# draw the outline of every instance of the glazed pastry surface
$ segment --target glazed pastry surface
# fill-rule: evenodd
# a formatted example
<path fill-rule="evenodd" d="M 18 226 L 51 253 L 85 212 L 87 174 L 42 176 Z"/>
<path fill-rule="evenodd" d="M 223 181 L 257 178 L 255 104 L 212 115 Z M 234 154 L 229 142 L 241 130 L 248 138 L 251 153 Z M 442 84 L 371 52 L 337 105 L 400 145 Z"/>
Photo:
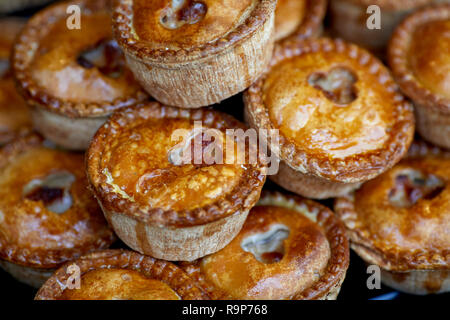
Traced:
<path fill-rule="evenodd" d="M 46 31 L 39 41 L 39 45 L 30 68 L 32 78 L 41 89 L 51 94 L 57 98 L 74 102 L 83 102 L 87 103 L 100 102 L 112 102 L 117 99 L 130 96 L 137 92 L 139 88 L 131 73 L 125 65 L 125 59 L 117 44 L 112 40 L 110 16 L 107 11 L 84 13 L 81 18 L 82 24 L 82 29 L 69 30 L 66 25 L 66 17 L 58 19 L 47 27 Z"/>
<path fill-rule="evenodd" d="M 206 139 L 200 131 L 195 131 L 193 121 L 179 118 L 177 119 L 150 119 L 136 126 L 127 127 L 117 135 L 111 143 L 108 150 L 103 156 L 101 162 L 103 168 L 102 172 L 106 177 L 107 183 L 122 197 L 149 207 L 178 210 L 189 210 L 207 205 L 228 194 L 236 187 L 240 180 L 245 167 L 235 164 L 218 164 L 206 165 L 201 158 L 197 166 L 193 157 L 195 150 L 193 145 L 195 137 Z M 191 153 L 185 165 L 180 159 L 182 152 Z M 201 142 L 200 153 L 204 152 L 208 146 L 206 142 Z M 184 130 L 182 137 L 172 136 L 177 130 Z M 223 131 L 217 131 L 221 137 L 225 137 Z"/>
<path fill-rule="evenodd" d="M 375 75 L 369 72 L 368 68 L 361 66 L 357 60 L 350 59 L 347 55 L 341 53 L 320 51 L 285 60 L 274 66 L 264 82 L 263 87 L 263 99 L 269 114 L 269 118 L 276 128 L 299 148 L 327 158 L 338 159 L 347 158 L 383 148 L 388 138 L 387 132 L 391 130 L 396 120 L 394 119 L 395 109 L 394 105 L 395 92 L 388 91 Z"/>
<path fill-rule="evenodd" d="M 9 258 L 9 253 L 5 250 L 13 246 L 19 255 L 20 250 L 33 253 L 33 258 L 28 261 L 29 257 L 23 256 L 12 258 L 21 259 L 20 263 L 41 267 L 52 267 L 65 261 L 68 256 L 80 254 L 111 242 L 113 238 L 112 232 L 108 227 L 101 211 L 93 196 L 87 190 L 88 183 L 84 170 L 84 159 L 83 155 L 54 150 L 41 146 L 30 146 L 5 163 L 5 158 L 0 161 L 0 245 L 5 251 L 0 250 L 3 259 Z M 54 252 L 62 252 L 60 256 Z"/>
<path fill-rule="evenodd" d="M 218 1 L 206 0 L 197 1 L 193 0 L 158 0 L 154 1 L 138 0 L 133 0 L 133 18 L 134 30 L 139 39 L 148 42 L 150 46 L 156 48 L 185 49 L 194 47 L 217 40 L 231 32 L 239 25 L 245 21 L 255 7 L 258 2 L 257 0 L 222 0 Z"/>
<path fill-rule="evenodd" d="M 269 205 L 253 207 L 243 228 L 237 237 L 224 249 L 203 259 L 199 266 L 206 281 L 235 299 L 288 299 L 298 292 L 302 291 L 310 286 L 319 279 L 327 265 L 330 255 L 330 247 L 323 230 L 315 223 L 300 213 L 292 209 Z M 271 246 L 270 242 L 278 241 L 278 245 Z M 277 250 L 266 252 L 264 247 Z M 279 236 L 273 235 L 277 230 Z"/>
<path fill-rule="evenodd" d="M 450 99 L 450 20 L 437 20 L 418 26 L 413 34 L 409 50 L 409 59 L 410 65 L 417 79 L 430 91 L 447 99 Z"/>
<path fill-rule="evenodd" d="M 181 300 L 175 291 L 162 281 L 148 278 L 138 272 L 133 270 L 117 269 L 98 269 L 86 273 L 82 275 L 81 280 L 80 289 L 66 289 L 59 298 L 62 300 Z"/>
<path fill-rule="evenodd" d="M 365 230 L 364 234 L 368 234 L 375 247 L 381 250 L 389 249 L 413 252 L 415 250 L 426 251 L 445 250 L 450 247 L 450 158 L 428 157 L 422 158 L 405 160 L 386 173 L 362 186 L 355 194 L 355 209 L 356 215 L 353 220 L 352 229 Z"/>
<path fill-rule="evenodd" d="M 280 0 L 277 4 L 275 15 L 275 20 L 276 38 L 279 39 L 283 38 L 289 35 L 295 31 L 301 24 L 305 16 L 307 7 L 307 0 Z"/>

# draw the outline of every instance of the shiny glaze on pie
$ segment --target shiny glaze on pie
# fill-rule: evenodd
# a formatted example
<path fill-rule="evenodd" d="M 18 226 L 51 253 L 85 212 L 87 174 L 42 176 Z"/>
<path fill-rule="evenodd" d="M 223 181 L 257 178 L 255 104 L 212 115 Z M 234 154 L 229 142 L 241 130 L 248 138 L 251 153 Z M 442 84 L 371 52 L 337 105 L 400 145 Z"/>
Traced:
<path fill-rule="evenodd" d="M 233 213 L 246 205 L 245 199 L 261 187 L 265 180 L 265 167 L 258 161 L 254 163 L 245 162 L 245 156 L 249 149 L 243 150 L 237 147 L 237 139 L 226 134 L 226 129 L 245 129 L 245 126 L 230 116 L 209 109 L 193 111 L 163 106 L 158 103 L 150 103 L 142 106 L 129 108 L 115 115 L 101 128 L 90 147 L 88 165 L 89 178 L 97 190 L 99 197 L 110 204 L 109 210 L 126 213 L 135 216 L 137 211 L 142 220 L 166 224 L 197 225 L 203 223 L 210 222 Z M 215 158 L 207 158 L 216 151 L 223 156 L 223 164 L 217 163 Z M 233 156 L 233 161 L 227 163 L 227 156 Z M 211 144 L 216 137 L 218 144 Z M 193 156 L 197 148 L 197 158 Z M 213 133 L 214 139 L 207 136 Z M 202 124 L 202 129 L 197 125 Z"/>
<path fill-rule="evenodd" d="M 154 48 L 168 48 L 172 49 L 183 48 L 192 48 L 221 38 L 234 30 L 238 25 L 242 24 L 251 13 L 259 1 L 255 0 L 223 0 L 219 1 L 203 0 L 158 0 L 154 1 L 138 0 L 133 0 L 133 19 L 134 31 L 139 39 L 146 42 Z"/>
<path fill-rule="evenodd" d="M 87 190 L 87 181 L 84 169 L 84 155 L 46 148 L 39 137 L 32 135 L 15 141 L 5 146 L 0 154 L 0 257 L 12 262 L 39 268 L 51 268 L 89 251 L 109 246 L 114 240 L 113 234 L 107 225 L 100 208 L 91 194 Z"/>
<path fill-rule="evenodd" d="M 252 209 L 240 233 L 222 250 L 191 263 L 185 263 L 181 265 L 188 274 L 199 282 L 213 299 L 313 299 L 324 298 L 332 287 L 337 286 L 343 279 L 348 263 L 348 244 L 343 227 L 328 209 L 314 202 L 297 197 L 287 196 L 277 193 L 263 192 L 259 203 Z"/>
<path fill-rule="evenodd" d="M 124 58 L 117 44 L 112 40 L 110 20 L 112 19 L 106 10 L 82 15 L 82 29 L 69 30 L 66 25 L 66 19 L 60 19 L 48 27 L 48 31 L 39 42 L 39 47 L 36 52 L 31 67 L 32 78 L 45 91 L 50 92 L 59 99 L 86 102 L 111 102 L 117 99 L 135 94 L 139 87 L 134 82 L 132 74 L 125 66 Z M 109 47 L 105 49 L 105 57 L 107 65 L 117 64 L 116 70 L 106 72 L 92 64 L 88 64 L 81 56 L 83 52 L 97 48 L 105 41 L 110 41 Z"/>
<path fill-rule="evenodd" d="M 336 204 L 336 211 L 348 228 L 356 250 L 370 261 L 378 264 L 387 270 L 435 269 L 448 268 L 450 262 L 448 250 L 450 246 L 450 158 L 441 155 L 415 156 L 404 160 L 390 170 L 375 179 L 364 184 L 352 197 L 339 199 Z"/>
<path fill-rule="evenodd" d="M 432 92 L 446 99 L 450 99 L 450 20 L 436 20 L 417 26 L 412 36 L 408 54 L 410 65 L 415 76 L 422 85 Z"/>
<path fill-rule="evenodd" d="M 355 156 L 383 148 L 396 121 L 395 114 L 395 106 L 396 92 L 388 91 L 383 83 L 379 81 L 378 75 L 372 74 L 356 60 L 349 58 L 347 54 L 333 51 L 320 51 L 312 53 L 306 53 L 299 57 L 294 57 L 283 61 L 273 67 L 265 80 L 262 88 L 263 92 L 263 99 L 271 121 L 276 128 L 299 148 L 310 153 L 333 159 L 341 159 Z"/>
<path fill-rule="evenodd" d="M 25 102 L 17 92 L 12 75 L 9 61 L 13 42 L 15 38 L 24 25 L 24 20 L 11 18 L 0 20 L 0 27 L 3 31 L 0 37 L 0 145 L 8 142 L 17 135 L 31 127 L 31 120 L 29 111 Z"/>
<path fill-rule="evenodd" d="M 213 165 L 198 166 L 194 164 L 174 165 L 169 160 L 170 153 L 174 150 L 181 140 L 176 139 L 172 141 L 171 136 L 176 129 L 185 129 L 189 132 L 194 132 L 194 123 L 186 119 L 151 119 L 147 122 L 125 129 L 117 135 L 102 158 L 103 174 L 108 177 L 107 184 L 118 192 L 118 195 L 137 202 L 141 205 L 156 208 L 179 210 L 185 209 L 190 210 L 210 204 L 234 189 L 240 181 L 244 169 L 239 165 Z"/>
<path fill-rule="evenodd" d="M 243 228 L 239 234 L 230 244 L 220 251 L 203 259 L 200 265 L 200 270 L 206 280 L 232 297 L 238 299 L 288 299 L 296 293 L 306 289 L 319 279 L 327 265 L 330 255 L 330 248 L 326 236 L 319 226 L 294 210 L 272 206 L 258 206 L 253 208 Z M 261 237 L 260 243 L 268 240 L 261 235 L 277 228 L 288 230 L 287 238 L 282 242 L 283 252 L 265 252 L 266 258 L 265 262 L 258 261 L 253 253 L 244 251 L 242 247 L 246 238 L 256 235 Z M 298 281 L 289 281 L 289 279 L 298 279 Z"/>
<path fill-rule="evenodd" d="M 277 4 L 275 15 L 275 20 L 276 38 L 279 39 L 283 38 L 289 35 L 295 31 L 299 27 L 303 20 L 307 12 L 307 4 L 308 0 L 279 0 Z"/>
<path fill-rule="evenodd" d="M 122 269 L 98 269 L 84 273 L 81 277 L 80 289 L 66 289 L 59 299 L 64 300 L 181 300 L 175 291 L 162 281 L 153 279 L 147 278 L 137 271 Z"/>

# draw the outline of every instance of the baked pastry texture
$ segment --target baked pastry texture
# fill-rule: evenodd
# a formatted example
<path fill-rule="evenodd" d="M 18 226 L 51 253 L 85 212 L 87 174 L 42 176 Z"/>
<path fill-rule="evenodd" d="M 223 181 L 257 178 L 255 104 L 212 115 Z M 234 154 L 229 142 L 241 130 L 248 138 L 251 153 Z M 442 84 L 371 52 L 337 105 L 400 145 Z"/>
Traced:
<path fill-rule="evenodd" d="M 61 267 L 40 289 L 34 299 L 39 300 L 182 300 L 205 300 L 209 298 L 198 285 L 179 268 L 170 262 L 159 260 L 133 252 L 124 250 L 105 250 L 92 253 L 82 257 Z M 69 283 L 74 286 L 71 277 L 73 271 L 67 268 L 78 266 L 80 273 L 80 289 L 70 288 L 65 284 Z"/>
<path fill-rule="evenodd" d="M 100 208 L 91 194 L 86 191 L 88 184 L 84 169 L 84 155 L 50 149 L 44 146 L 42 138 L 31 133 L 14 141 L 0 149 L 0 266 L 21 281 L 38 288 L 54 270 L 62 264 L 81 255 L 93 250 L 107 248 L 115 239 L 112 231 L 107 225 Z"/>
<path fill-rule="evenodd" d="M 274 38 L 274 16 L 276 0 L 267 0 L 185 1 L 160 0 L 156 1 L 136 0 L 121 0 L 116 2 L 114 13 L 114 28 L 117 41 L 126 54 L 128 64 L 141 84 L 152 97 L 167 105 L 188 108 L 197 108 L 217 103 L 246 89 L 262 72 L 268 63 L 272 54 Z"/>
<path fill-rule="evenodd" d="M 45 4 L 51 2 L 51 0 L 0 0 L 0 13 L 10 13 L 16 11 L 23 10 L 29 8 L 34 7 Z"/>
<path fill-rule="evenodd" d="M 13 42 L 25 23 L 25 19 L 15 18 L 4 18 L 0 20 L 0 28 L 3 32 L 0 36 L 0 146 L 12 140 L 16 137 L 25 134 L 31 130 L 31 115 L 26 103 L 18 93 L 15 86 L 10 66 L 10 58 Z"/>
<path fill-rule="evenodd" d="M 210 109 L 189 110 L 163 106 L 155 101 L 146 105 L 128 108 L 113 115 L 106 124 L 99 129 L 88 151 L 87 166 L 88 175 L 93 191 L 104 211 L 105 215 L 119 237 L 134 250 L 160 259 L 190 261 L 220 250 L 234 238 L 241 228 L 250 209 L 258 199 L 265 180 L 266 166 L 259 163 L 240 164 L 238 160 L 242 151 L 237 151 L 236 161 L 227 162 L 205 161 L 205 156 L 210 145 L 211 140 L 205 136 L 213 129 L 216 141 L 225 141 L 227 129 L 246 129 L 244 125 L 230 116 Z M 231 148 L 219 153 L 235 153 L 235 140 L 227 140 L 232 142 Z M 201 122 L 203 129 L 195 126 L 196 121 Z M 201 149 L 196 153 L 197 145 Z"/>
<path fill-rule="evenodd" d="M 411 152 L 409 157 L 384 174 L 365 184 L 353 194 L 337 199 L 335 203 L 335 212 L 346 225 L 351 242 L 351 246 L 363 260 L 370 264 L 378 265 L 381 269 L 381 282 L 398 290 L 413 294 L 424 294 L 450 292 L 450 155 L 444 152 L 438 153 L 431 149 L 428 154 L 424 154 L 425 145 L 421 144 L 419 148 L 414 144 L 414 149 L 422 152 Z"/>
<path fill-rule="evenodd" d="M 263 192 L 260 201 L 251 211 L 240 233 L 230 244 L 220 251 L 192 263 L 182 263 L 181 267 L 204 288 L 213 299 L 336 299 L 345 276 L 349 261 L 349 246 L 344 227 L 329 209 L 315 202 L 298 197 L 271 192 Z"/>
<path fill-rule="evenodd" d="M 450 35 L 450 4 L 436 6 L 432 6 L 416 12 L 407 18 L 398 28 L 394 34 L 389 47 L 389 61 L 396 79 L 404 93 L 414 101 L 417 124 L 417 129 L 422 137 L 439 146 L 450 149 Z"/>
<path fill-rule="evenodd" d="M 266 73 L 246 91 L 244 95 L 246 120 L 250 126 L 258 129 L 279 130 L 280 140 L 280 150 L 271 150 L 278 154 L 281 160 L 279 173 L 270 177 L 273 181 L 288 190 L 310 198 L 328 198 L 341 195 L 357 188 L 362 182 L 372 179 L 397 163 L 407 151 L 413 137 L 414 129 L 414 118 L 411 106 L 400 93 L 389 72 L 376 58 L 366 51 L 354 45 L 342 41 L 323 38 L 285 43 L 277 47 L 270 65 Z"/>
<path fill-rule="evenodd" d="M 132 105 L 147 98 L 125 64 L 125 60 L 116 42 L 112 39 L 109 6 L 109 1 L 76 0 L 60 2 L 44 9 L 30 19 L 20 36 L 15 46 L 13 65 L 16 78 L 22 93 L 29 104 L 33 106 L 32 115 L 35 128 L 48 139 L 65 148 L 77 150 L 86 149 L 94 133 L 113 111 L 126 106 Z M 76 29 L 76 21 L 72 21 L 66 11 L 69 5 L 78 5 L 81 9 L 80 29 Z"/>
<path fill-rule="evenodd" d="M 330 0 L 331 26 L 333 35 L 375 51 L 380 54 L 382 54 L 389 41 L 392 34 L 396 26 L 410 13 L 426 5 L 432 4 L 434 0 L 334 0 Z M 374 11 L 368 12 L 368 7 L 375 5 L 380 8 L 380 22 L 379 29 L 369 28 L 367 23 L 371 22 L 370 18 Z"/>
<path fill-rule="evenodd" d="M 326 12 L 328 1 L 326 0 L 278 0 L 275 15 L 275 40 L 277 41 L 287 37 L 303 38 L 319 36 L 323 28 L 322 23 Z"/>

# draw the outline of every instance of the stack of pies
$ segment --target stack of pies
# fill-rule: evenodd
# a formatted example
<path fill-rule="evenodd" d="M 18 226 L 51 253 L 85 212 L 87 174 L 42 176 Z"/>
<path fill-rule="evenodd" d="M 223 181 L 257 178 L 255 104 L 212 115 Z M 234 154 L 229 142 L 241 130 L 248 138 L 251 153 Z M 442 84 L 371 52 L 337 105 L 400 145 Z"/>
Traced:
<path fill-rule="evenodd" d="M 0 25 L 6 30 L 0 39 L 0 267 L 21 281 L 40 288 L 35 299 L 140 299 L 159 300 L 202 299 L 336 299 L 347 274 L 351 247 L 367 264 L 379 266 L 383 284 L 412 295 L 450 292 L 450 95 L 450 5 L 447 1 L 277 0 L 154 0 L 63 0 L 38 11 L 30 20 L 2 19 Z M 367 29 L 371 10 L 381 10 L 381 29 Z M 68 20 L 68 6 L 80 8 L 79 22 Z M 331 31 L 322 23 L 329 7 Z M 117 236 L 123 249 L 110 249 Z M 335 197 L 335 206 L 318 201 Z M 268 177 L 274 183 L 271 190 L 264 186 Z M 375 56 L 387 57 L 389 68 Z M 337 35 L 345 39 L 327 38 L 321 34 Z"/>

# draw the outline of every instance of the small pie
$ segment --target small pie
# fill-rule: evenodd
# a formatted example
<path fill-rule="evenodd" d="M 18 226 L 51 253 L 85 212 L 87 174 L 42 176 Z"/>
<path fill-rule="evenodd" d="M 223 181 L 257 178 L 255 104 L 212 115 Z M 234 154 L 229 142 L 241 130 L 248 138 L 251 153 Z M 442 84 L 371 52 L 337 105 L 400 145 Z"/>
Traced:
<path fill-rule="evenodd" d="M 9 63 L 11 51 L 15 38 L 24 25 L 25 20 L 17 18 L 5 18 L 0 20 L 0 29 L 4 31 L 0 36 L 0 146 L 12 140 L 16 137 L 24 134 L 31 130 L 31 116 L 25 101 L 21 97 L 16 90 Z"/>
<path fill-rule="evenodd" d="M 333 35 L 344 39 L 380 53 L 385 49 L 396 26 L 411 12 L 425 5 L 432 4 L 435 0 L 330 0 L 331 26 Z M 378 11 L 368 10 L 375 5 L 382 10 L 379 11 L 379 18 L 374 19 L 371 17 L 376 17 Z M 368 27 L 379 21 L 379 26 Z"/>
<path fill-rule="evenodd" d="M 257 202 L 265 179 L 267 167 L 258 161 L 249 163 L 239 161 L 246 151 L 239 148 L 235 136 L 228 136 L 227 129 L 247 129 L 244 125 L 230 116 L 210 109 L 182 109 L 163 106 L 156 102 L 141 106 L 131 107 L 113 114 L 107 123 L 99 129 L 88 151 L 87 165 L 88 175 L 92 188 L 104 211 L 105 215 L 119 237 L 130 247 L 144 254 L 170 261 L 191 261 L 221 249 L 235 237 L 241 228 L 251 207 Z M 222 162 L 208 156 L 213 153 L 223 155 Z M 222 150 L 215 148 L 226 145 Z"/>
<path fill-rule="evenodd" d="M 336 299 L 345 276 L 349 263 L 349 246 L 344 227 L 329 209 L 315 202 L 295 196 L 290 196 L 272 192 L 264 192 L 256 206 L 252 208 L 247 220 L 238 236 L 227 246 L 218 252 L 191 263 L 182 263 L 181 267 L 202 286 L 212 299 L 257 299 L 261 300 L 300 299 Z"/>
<path fill-rule="evenodd" d="M 412 294 L 422 294 L 450 292 L 450 155 L 444 153 L 438 154 L 432 148 L 428 154 L 423 153 L 425 147 L 423 143 L 418 149 L 422 152 L 416 152 L 379 177 L 365 184 L 353 194 L 337 199 L 335 205 L 336 213 L 346 225 L 351 242 L 351 246 L 363 260 L 370 264 L 378 265 L 381 270 L 381 281 L 392 288 Z"/>
<path fill-rule="evenodd" d="M 269 177 L 285 189 L 310 198 L 328 198 L 344 194 L 356 188 L 363 182 L 374 178 L 397 163 L 407 151 L 413 137 L 414 129 L 414 118 L 411 106 L 400 93 L 389 72 L 376 58 L 366 51 L 356 46 L 342 41 L 323 38 L 288 42 L 276 48 L 274 56 L 267 73 L 251 86 L 244 95 L 245 105 L 245 118 L 252 128 L 270 130 L 279 130 L 280 150 L 273 150 L 281 159 L 279 173 Z"/>
<path fill-rule="evenodd" d="M 51 2 L 51 0 L 0 0 L 0 13 L 10 13 L 16 11 L 23 10 L 29 8 L 38 6 L 43 5 L 49 2 Z"/>
<path fill-rule="evenodd" d="M 322 24 L 327 8 L 327 0 L 278 0 L 275 15 L 275 40 L 277 41 L 287 37 L 305 38 L 310 37 L 319 36 L 323 28 Z"/>
<path fill-rule="evenodd" d="M 126 55 L 128 64 L 141 84 L 150 95 L 164 104 L 185 108 L 196 108 L 215 104 L 244 90 L 259 77 L 268 63 L 272 54 L 274 38 L 274 21 L 276 0 L 226 0 L 222 1 L 202 0 L 183 0 L 179 1 L 161 0 L 118 0 L 114 9 L 114 27 L 116 39 Z"/>
<path fill-rule="evenodd" d="M 389 61 L 396 79 L 404 93 L 414 102 L 418 131 L 423 138 L 439 146 L 450 149 L 450 11 L 450 4 L 434 6 L 418 11 L 410 16 L 398 27 L 391 41 L 389 49 Z"/>
<path fill-rule="evenodd" d="M 107 248 L 115 239 L 112 231 L 107 225 L 100 208 L 91 194 L 86 191 L 88 184 L 84 169 L 84 155 L 55 150 L 46 147 L 41 137 L 33 134 L 17 139 L 0 149 L 0 266 L 20 281 L 38 288 L 54 270 L 65 262 L 96 249 Z"/>
<path fill-rule="evenodd" d="M 41 287 L 36 296 L 35 300 L 182 300 L 208 300 L 209 298 L 197 284 L 191 279 L 178 267 L 170 262 L 159 260 L 130 251 L 120 250 L 103 250 L 86 255 L 59 268 L 51 278 Z M 79 271 L 80 278 L 79 288 L 76 287 L 76 282 L 72 279 L 74 274 Z"/>
<path fill-rule="evenodd" d="M 33 106 L 32 113 L 35 128 L 48 139 L 65 148 L 76 150 L 85 150 L 88 146 L 93 134 L 114 110 L 134 104 L 147 98 L 146 94 L 140 89 L 131 72 L 125 65 L 125 59 L 118 45 L 112 38 L 110 15 L 108 8 L 109 0 L 77 0 L 60 2 L 39 12 L 29 20 L 15 46 L 13 66 L 16 78 L 22 93 L 29 104 Z M 78 27 L 76 17 L 67 13 L 68 7 L 74 5 L 81 7 L 81 16 Z"/>

